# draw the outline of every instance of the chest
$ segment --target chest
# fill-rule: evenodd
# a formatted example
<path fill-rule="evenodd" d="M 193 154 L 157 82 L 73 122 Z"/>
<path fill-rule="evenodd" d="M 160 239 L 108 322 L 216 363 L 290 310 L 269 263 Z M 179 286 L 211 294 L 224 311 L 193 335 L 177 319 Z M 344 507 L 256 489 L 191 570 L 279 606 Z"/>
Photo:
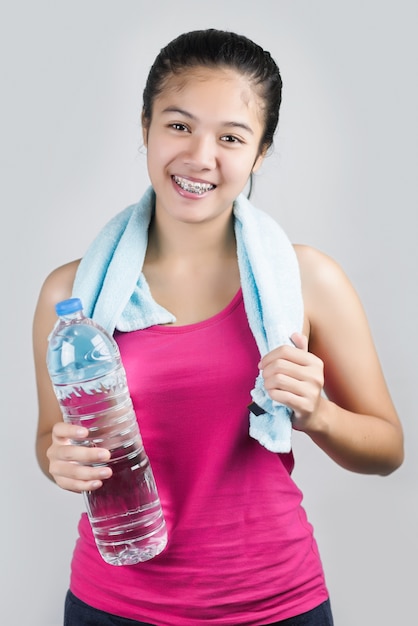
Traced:
<path fill-rule="evenodd" d="M 144 265 L 144 274 L 154 299 L 158 303 L 173 314 L 176 318 L 175 326 L 182 326 L 194 324 L 211 318 L 225 309 L 233 299 L 240 287 L 240 277 L 236 257 L 226 261 L 222 259 L 215 263 L 203 263 L 192 266 L 186 263 L 170 268 L 159 268 L 149 264 Z"/>
<path fill-rule="evenodd" d="M 169 406 L 171 416 L 175 416 L 178 423 L 185 423 L 179 417 L 199 415 L 199 421 L 205 414 L 212 421 L 214 413 L 227 404 L 239 407 L 242 415 L 248 415 L 247 405 L 251 400 L 250 393 L 258 372 L 259 351 L 249 327 L 243 305 L 241 292 L 238 292 L 229 305 L 209 319 L 194 324 L 182 326 L 157 326 L 129 333 L 117 333 L 116 337 L 127 374 L 129 388 L 139 417 L 147 420 L 152 413 L 154 423 L 161 421 Z"/>

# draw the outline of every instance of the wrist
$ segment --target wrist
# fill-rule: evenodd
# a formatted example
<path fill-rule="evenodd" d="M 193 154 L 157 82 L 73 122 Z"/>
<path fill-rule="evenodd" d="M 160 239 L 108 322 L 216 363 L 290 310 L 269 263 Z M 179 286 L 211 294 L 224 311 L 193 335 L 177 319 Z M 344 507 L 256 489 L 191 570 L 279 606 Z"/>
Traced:
<path fill-rule="evenodd" d="M 318 405 L 315 411 L 300 424 L 297 419 L 295 425 L 296 429 L 301 430 L 313 439 L 317 437 L 323 437 L 328 435 L 330 431 L 330 427 L 335 406 L 332 402 L 322 395 L 319 400 Z"/>

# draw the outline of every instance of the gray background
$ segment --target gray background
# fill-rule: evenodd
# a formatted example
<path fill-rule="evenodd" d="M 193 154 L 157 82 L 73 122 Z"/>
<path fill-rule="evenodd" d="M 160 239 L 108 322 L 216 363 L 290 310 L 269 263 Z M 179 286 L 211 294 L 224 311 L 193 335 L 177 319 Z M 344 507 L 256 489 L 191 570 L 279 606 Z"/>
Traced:
<path fill-rule="evenodd" d="M 316 530 L 338 626 L 392 626 L 413 621 L 416 610 L 416 563 L 418 555 L 416 376 L 417 328 L 417 173 L 418 169 L 417 8 L 416 0 L 373 0 L 229 1 L 68 1 L 4 2 L 0 17 L 1 101 L 1 265 L 2 305 L 1 314 L 2 453 L 1 458 L 2 498 L 1 623 L 10 626 L 60 626 L 78 515 L 83 508 L 81 497 L 60 490 L 42 476 L 34 458 L 34 443 L 37 412 L 31 345 L 32 316 L 41 283 L 50 269 L 82 255 L 95 233 L 113 214 L 138 199 L 148 182 L 139 126 L 142 89 L 148 69 L 161 46 L 182 31 L 211 26 L 235 30 L 253 38 L 273 53 L 281 68 L 285 85 L 283 108 L 275 149 L 257 176 L 254 203 L 275 215 L 295 242 L 309 243 L 335 257 L 347 272 L 363 300 L 391 391 L 405 427 L 407 459 L 401 470 L 386 478 L 353 475 L 337 467 L 303 435 L 295 434 L 296 479 L 305 493 L 305 506 Z"/>

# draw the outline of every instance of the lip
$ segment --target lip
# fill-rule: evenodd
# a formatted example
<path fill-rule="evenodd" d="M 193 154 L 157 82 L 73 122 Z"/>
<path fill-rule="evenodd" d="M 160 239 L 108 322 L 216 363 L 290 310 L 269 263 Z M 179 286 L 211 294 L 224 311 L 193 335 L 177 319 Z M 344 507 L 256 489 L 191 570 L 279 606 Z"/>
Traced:
<path fill-rule="evenodd" d="M 198 199 L 205 197 L 216 188 L 215 184 L 206 180 L 196 178 L 187 176 L 182 176 L 175 174 L 171 176 L 173 186 L 175 189 L 181 196 L 189 198 Z"/>

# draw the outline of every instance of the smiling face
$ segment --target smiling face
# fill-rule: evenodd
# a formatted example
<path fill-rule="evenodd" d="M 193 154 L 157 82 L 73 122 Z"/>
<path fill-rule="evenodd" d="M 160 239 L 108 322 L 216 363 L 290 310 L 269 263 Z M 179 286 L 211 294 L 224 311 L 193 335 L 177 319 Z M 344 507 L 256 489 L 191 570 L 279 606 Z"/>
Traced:
<path fill-rule="evenodd" d="M 170 77 L 162 91 L 154 101 L 151 121 L 144 125 L 144 143 L 147 148 L 147 160 L 150 179 L 156 193 L 156 211 L 174 219 L 191 223 L 210 220 L 231 211 L 233 202 L 246 185 L 251 172 L 258 168 L 263 158 L 260 144 L 264 126 L 262 103 L 247 78 L 234 70 L 228 69 L 198 67 Z"/>

